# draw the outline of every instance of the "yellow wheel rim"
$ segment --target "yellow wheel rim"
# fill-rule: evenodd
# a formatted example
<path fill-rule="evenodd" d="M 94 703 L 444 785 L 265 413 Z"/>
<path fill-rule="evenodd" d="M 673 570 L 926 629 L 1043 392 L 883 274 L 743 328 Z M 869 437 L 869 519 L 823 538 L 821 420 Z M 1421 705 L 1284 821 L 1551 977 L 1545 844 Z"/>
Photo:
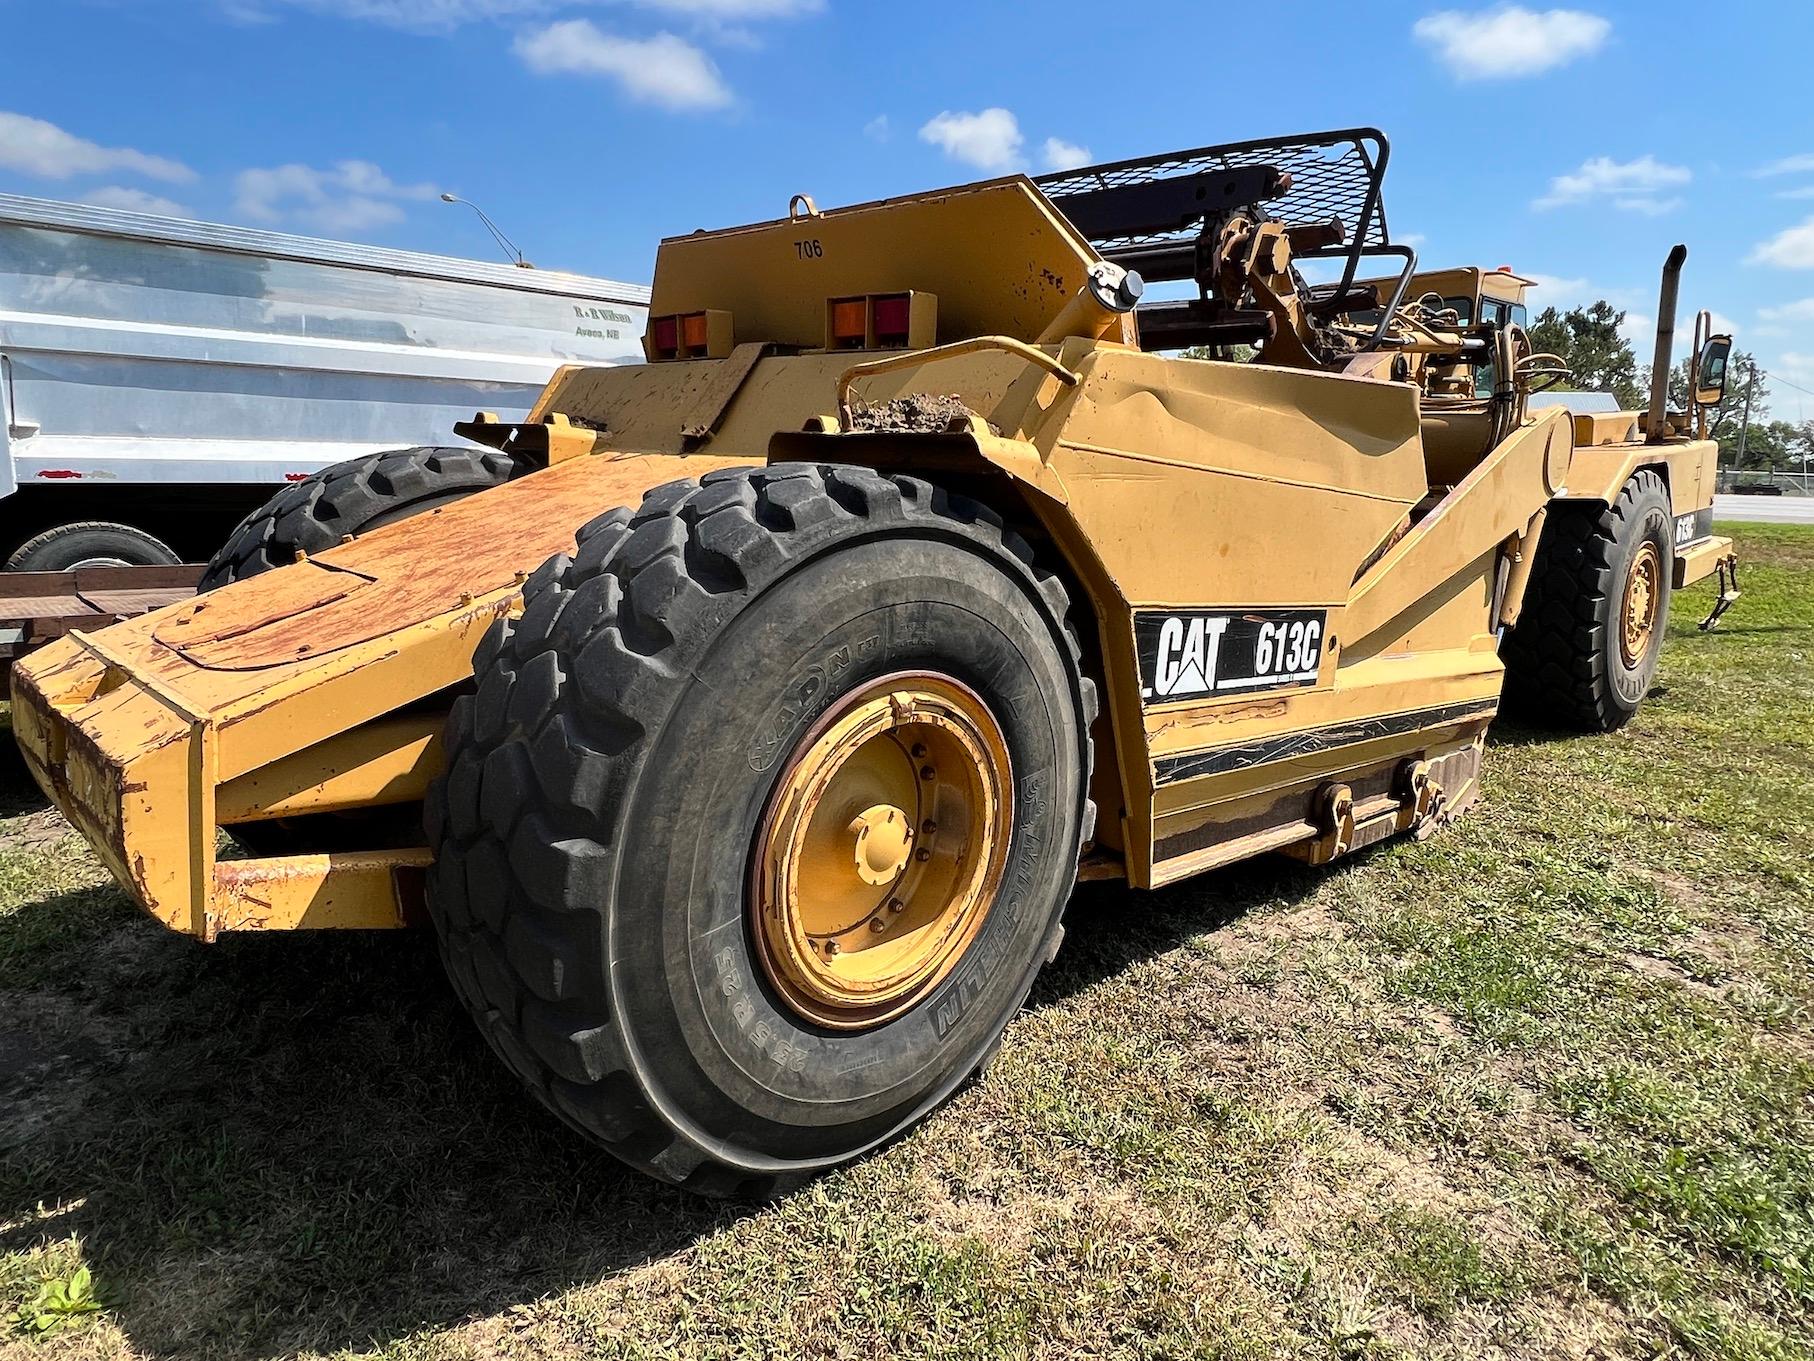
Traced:
<path fill-rule="evenodd" d="M 1647 541 L 1641 544 L 1632 564 L 1625 587 L 1621 619 L 1620 642 L 1623 661 L 1628 668 L 1637 666 L 1647 653 L 1657 625 L 1662 592 L 1662 570 L 1661 555 L 1654 543 Z"/>
<path fill-rule="evenodd" d="M 793 1012 L 823 1027 L 851 1030 L 880 1025 L 912 1007 L 952 972 L 980 931 L 1003 878 L 1013 809 L 1010 757 L 1000 726 L 978 695 L 949 677 L 905 672 L 878 680 L 845 698 L 814 725 L 788 761 L 759 831 L 748 907 L 758 956 L 772 986 Z"/>

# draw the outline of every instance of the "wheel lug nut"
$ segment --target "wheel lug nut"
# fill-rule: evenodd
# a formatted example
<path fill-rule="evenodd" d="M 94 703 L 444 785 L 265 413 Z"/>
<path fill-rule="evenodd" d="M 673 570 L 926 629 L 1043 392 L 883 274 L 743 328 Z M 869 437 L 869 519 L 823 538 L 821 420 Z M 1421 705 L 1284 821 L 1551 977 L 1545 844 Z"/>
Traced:
<path fill-rule="evenodd" d="M 923 863 L 930 860 L 932 854 L 930 850 L 922 847 L 915 854 L 918 861 Z"/>
<path fill-rule="evenodd" d="M 923 835 L 933 835 L 937 830 L 937 823 L 932 819 L 926 819 L 922 824 L 921 831 Z"/>
<path fill-rule="evenodd" d="M 883 932 L 886 928 L 884 921 L 881 918 L 871 919 L 870 926 L 871 931 L 878 934 Z"/>
<path fill-rule="evenodd" d="M 928 750 L 924 743 L 914 743 L 911 748 L 911 753 L 915 759 L 924 759 Z"/>
<path fill-rule="evenodd" d="M 932 781 L 936 775 L 934 768 L 929 765 L 921 767 L 920 774 L 923 781 Z"/>
<path fill-rule="evenodd" d="M 827 941 L 825 944 L 825 953 L 828 957 L 837 955 L 839 952 L 839 946 L 837 941 Z"/>
<path fill-rule="evenodd" d="M 887 910 L 891 913 L 897 914 L 903 911 L 905 906 L 904 901 L 899 898 L 891 898 L 887 904 Z"/>

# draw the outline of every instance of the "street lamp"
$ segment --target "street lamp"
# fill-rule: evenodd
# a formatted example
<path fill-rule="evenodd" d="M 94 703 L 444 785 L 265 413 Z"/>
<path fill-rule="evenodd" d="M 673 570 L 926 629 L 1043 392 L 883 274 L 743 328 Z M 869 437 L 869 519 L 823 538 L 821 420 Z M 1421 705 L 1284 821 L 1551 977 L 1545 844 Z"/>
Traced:
<path fill-rule="evenodd" d="M 518 268 L 532 269 L 536 267 L 531 262 L 527 261 L 520 249 L 507 237 L 501 231 L 487 214 L 475 204 L 450 192 L 444 192 L 439 196 L 443 202 L 450 204 L 463 204 L 473 210 L 487 230 Z"/>

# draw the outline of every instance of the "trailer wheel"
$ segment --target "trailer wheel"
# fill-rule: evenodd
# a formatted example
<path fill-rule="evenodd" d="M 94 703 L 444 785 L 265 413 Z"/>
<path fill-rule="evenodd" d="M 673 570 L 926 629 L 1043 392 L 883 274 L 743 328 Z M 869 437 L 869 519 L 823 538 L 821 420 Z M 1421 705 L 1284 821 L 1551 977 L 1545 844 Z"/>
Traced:
<path fill-rule="evenodd" d="M 1610 506 L 1565 504 L 1553 505 L 1546 520 L 1520 620 L 1504 643 L 1507 705 L 1531 719 L 1587 731 L 1612 731 L 1630 721 L 1654 682 L 1666 629 L 1674 555 L 1673 522 L 1668 489 L 1655 471 L 1639 470 Z"/>
<path fill-rule="evenodd" d="M 345 539 L 507 482 L 529 469 L 506 454 L 481 448 L 415 447 L 381 453 L 331 466 L 288 486 L 237 526 L 209 563 L 199 588 L 204 592 L 295 562 L 300 553 L 314 554 L 328 550 Z"/>
<path fill-rule="evenodd" d="M 451 980 L 498 1054 L 552 1111 L 634 1167 L 707 1194 L 759 1195 L 881 1144 L 934 1108 L 984 1063 L 1061 937 L 1060 918 L 1094 814 L 1087 792 L 1095 686 L 1081 675 L 1064 589 L 989 509 L 916 480 L 856 468 L 779 465 L 669 484 L 585 527 L 575 557 L 555 557 L 529 579 L 522 618 L 494 626 L 474 662 L 479 687 L 450 714 L 447 774 L 428 797 L 432 910 Z"/>
<path fill-rule="evenodd" d="M 38 534 L 19 547 L 4 564 L 7 571 L 62 571 L 92 567 L 169 566 L 181 564 L 182 559 L 165 543 L 146 532 L 124 524 L 99 521 L 85 521 L 59 525 Z"/>

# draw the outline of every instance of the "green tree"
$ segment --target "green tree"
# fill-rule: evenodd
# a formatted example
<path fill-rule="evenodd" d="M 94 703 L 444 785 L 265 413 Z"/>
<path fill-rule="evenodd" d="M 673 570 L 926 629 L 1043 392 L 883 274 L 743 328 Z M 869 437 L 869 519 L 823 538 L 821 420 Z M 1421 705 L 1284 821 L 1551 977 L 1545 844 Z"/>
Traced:
<path fill-rule="evenodd" d="M 1786 421 L 1757 421 L 1755 414 L 1745 441 L 1745 452 L 1742 461 L 1736 457 L 1737 433 L 1733 431 L 1731 452 L 1722 443 L 1722 459 L 1731 466 L 1748 470 L 1767 469 L 1791 470 L 1804 467 L 1809 454 L 1809 428 Z"/>
<path fill-rule="evenodd" d="M 1178 352 L 1180 358 L 1211 361 L 1224 357 L 1214 346 L 1196 345 Z M 1241 363 L 1251 362 L 1257 353 L 1256 347 L 1245 344 L 1236 344 L 1225 348 L 1228 362 Z"/>
<path fill-rule="evenodd" d="M 1602 299 L 1585 308 L 1574 308 L 1563 314 L 1553 307 L 1545 309 L 1528 331 L 1535 351 L 1560 355 L 1573 373 L 1572 389 L 1612 393 L 1623 409 L 1635 409 L 1643 404 L 1635 354 L 1619 331 L 1626 314 Z"/>
<path fill-rule="evenodd" d="M 1744 423 L 1747 391 L 1750 395 L 1751 436 L 1747 440 L 1746 467 L 1769 466 L 1767 454 L 1761 463 L 1753 458 L 1754 446 L 1761 430 L 1768 425 L 1769 389 L 1765 376 L 1751 353 L 1734 349 L 1728 361 L 1726 386 L 1722 403 L 1709 411 L 1709 437 L 1720 443 L 1722 463 L 1734 466 L 1742 427 Z M 1669 390 L 1670 409 L 1685 410 L 1689 399 L 1687 388 L 1689 360 L 1685 357 L 1672 368 Z M 1648 386 L 1650 372 L 1646 369 L 1643 385 Z"/>

